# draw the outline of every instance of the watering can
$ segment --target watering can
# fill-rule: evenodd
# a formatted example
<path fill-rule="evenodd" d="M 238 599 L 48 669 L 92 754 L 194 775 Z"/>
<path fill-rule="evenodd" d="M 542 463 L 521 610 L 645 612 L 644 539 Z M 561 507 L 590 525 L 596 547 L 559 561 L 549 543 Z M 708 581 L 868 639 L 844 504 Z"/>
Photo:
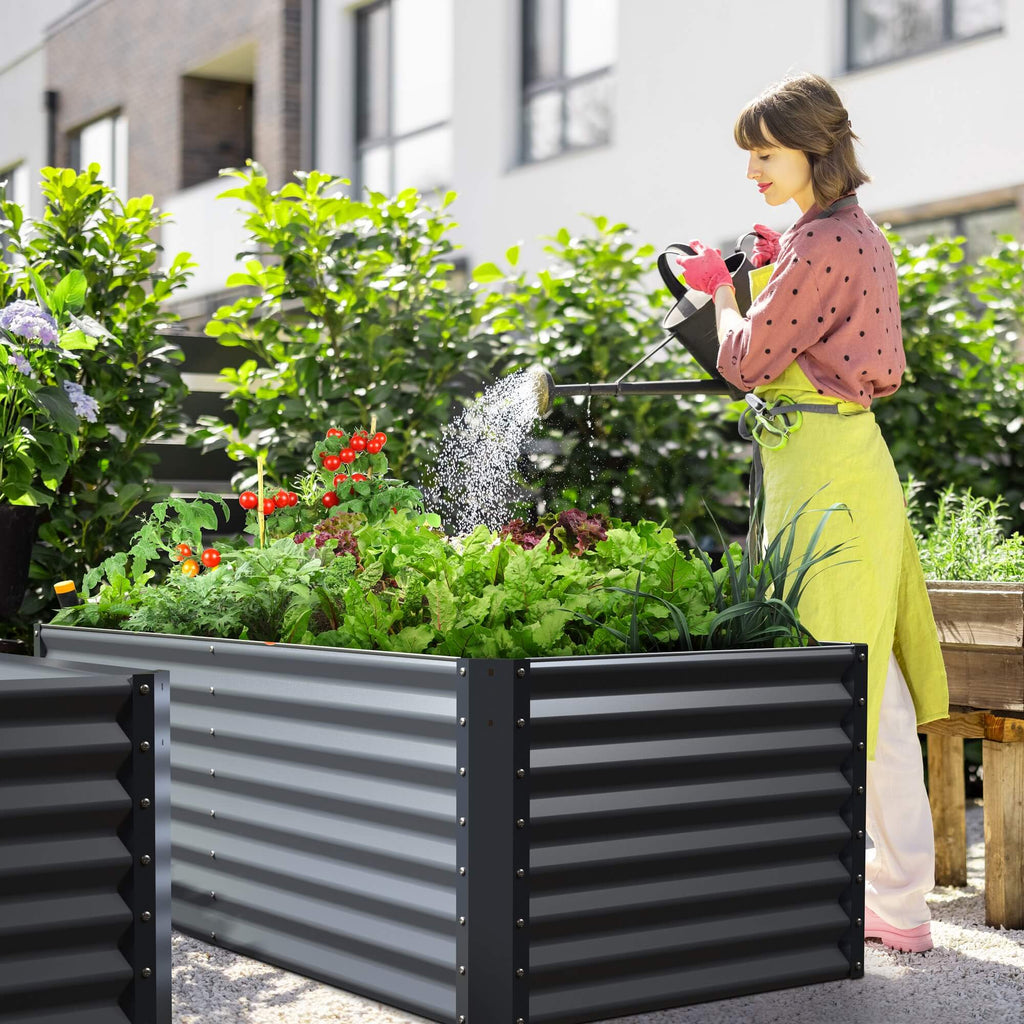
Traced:
<path fill-rule="evenodd" d="M 734 399 L 741 399 L 744 393 L 723 379 L 717 371 L 718 342 L 714 304 L 711 297 L 688 288 L 678 275 L 677 256 L 696 254 L 690 246 L 674 242 L 658 256 L 657 267 L 673 298 L 673 305 L 662 321 L 662 328 L 669 332 L 666 338 L 614 381 L 597 383 L 556 384 L 550 373 L 538 366 L 532 369 L 539 414 L 547 417 L 555 399 L 564 396 L 613 394 L 618 395 L 641 394 L 647 395 L 728 394 Z M 692 380 L 628 381 L 628 376 L 674 340 L 683 344 L 710 377 Z M 741 314 L 745 316 L 751 302 L 752 275 L 757 277 L 754 294 L 762 287 L 771 271 L 770 267 L 754 269 L 746 242 L 752 247 L 754 235 L 750 232 L 739 239 L 735 251 L 724 258 L 736 291 L 736 301 Z"/>

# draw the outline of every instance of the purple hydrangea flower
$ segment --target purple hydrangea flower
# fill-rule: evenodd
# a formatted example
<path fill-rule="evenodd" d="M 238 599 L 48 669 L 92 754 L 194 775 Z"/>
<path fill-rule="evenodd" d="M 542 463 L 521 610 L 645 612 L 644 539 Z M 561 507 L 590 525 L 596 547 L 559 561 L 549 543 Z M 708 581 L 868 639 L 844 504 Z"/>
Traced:
<path fill-rule="evenodd" d="M 96 422 L 99 408 L 98 403 L 91 396 L 87 395 L 82 386 L 73 381 L 65 380 L 63 386 L 71 402 L 76 414 L 90 422 Z"/>
<path fill-rule="evenodd" d="M 10 359 L 16 369 L 26 376 L 33 376 L 31 365 L 25 356 L 13 351 L 10 355 Z"/>
<path fill-rule="evenodd" d="M 42 345 L 56 348 L 58 344 L 58 330 L 54 318 L 36 303 L 28 300 L 17 300 L 0 311 L 0 327 L 17 336 L 30 339 L 38 339 Z"/>

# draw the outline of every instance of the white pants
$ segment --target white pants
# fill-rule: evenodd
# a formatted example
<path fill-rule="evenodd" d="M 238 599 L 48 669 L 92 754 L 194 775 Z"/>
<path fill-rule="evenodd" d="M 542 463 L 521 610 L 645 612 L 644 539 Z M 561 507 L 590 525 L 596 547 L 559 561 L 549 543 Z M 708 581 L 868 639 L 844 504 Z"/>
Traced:
<path fill-rule="evenodd" d="M 865 904 L 891 926 L 904 929 L 916 927 L 930 921 L 931 914 L 924 897 L 934 886 L 934 832 L 928 796 L 924 783 L 924 770 L 914 706 L 907 685 L 894 655 L 890 654 L 888 672 L 882 700 L 875 761 L 867 760 L 866 830 L 875 847 L 866 851 L 865 882 Z"/>

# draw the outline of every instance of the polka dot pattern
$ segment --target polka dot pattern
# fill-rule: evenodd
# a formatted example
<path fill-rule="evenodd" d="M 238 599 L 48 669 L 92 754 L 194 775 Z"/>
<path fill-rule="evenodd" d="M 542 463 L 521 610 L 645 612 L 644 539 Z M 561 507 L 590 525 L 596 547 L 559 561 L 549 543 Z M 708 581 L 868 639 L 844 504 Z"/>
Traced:
<path fill-rule="evenodd" d="M 780 238 L 781 248 L 769 286 L 752 305 L 742 326 L 723 342 L 718 369 L 732 384 L 749 389 L 757 381 L 774 380 L 795 359 L 819 393 L 869 406 L 872 399 L 895 392 L 905 368 L 895 266 L 887 240 L 875 224 L 856 206 L 850 206 L 823 220 L 817 219 L 818 207 L 813 207 Z"/>

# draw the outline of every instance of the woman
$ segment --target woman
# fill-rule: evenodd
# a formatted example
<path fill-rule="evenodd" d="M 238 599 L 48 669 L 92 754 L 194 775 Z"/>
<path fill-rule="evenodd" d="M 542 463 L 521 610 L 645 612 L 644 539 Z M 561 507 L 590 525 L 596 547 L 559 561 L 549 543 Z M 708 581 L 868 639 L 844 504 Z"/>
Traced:
<path fill-rule="evenodd" d="M 852 514 L 829 516 L 822 541 L 847 545 L 844 564 L 826 568 L 809 583 L 800 604 L 801 621 L 817 639 L 868 643 L 867 831 L 875 846 L 867 852 L 865 936 L 906 952 L 932 949 L 927 893 L 935 886 L 933 829 L 916 726 L 948 715 L 948 690 L 938 639 L 896 469 L 870 409 L 873 400 L 896 391 L 905 365 L 895 265 L 886 238 L 856 202 L 856 187 L 869 180 L 857 162 L 848 114 L 832 85 L 817 75 L 801 75 L 773 86 L 743 109 L 734 127 L 735 142 L 750 154 L 747 173 L 771 207 L 795 200 L 803 215 L 781 236 L 760 227 L 754 262 L 776 262 L 769 281 L 743 317 L 738 310 L 730 276 L 718 251 L 693 241 L 696 256 L 680 258 L 687 285 L 714 296 L 720 346 L 718 370 L 731 383 L 771 404 L 813 406 L 779 449 L 763 449 L 764 534 L 772 537 L 803 502 L 813 496 L 812 508 L 845 502 Z M 799 519 L 794 550 L 804 551 L 815 524 L 806 516 Z"/>

